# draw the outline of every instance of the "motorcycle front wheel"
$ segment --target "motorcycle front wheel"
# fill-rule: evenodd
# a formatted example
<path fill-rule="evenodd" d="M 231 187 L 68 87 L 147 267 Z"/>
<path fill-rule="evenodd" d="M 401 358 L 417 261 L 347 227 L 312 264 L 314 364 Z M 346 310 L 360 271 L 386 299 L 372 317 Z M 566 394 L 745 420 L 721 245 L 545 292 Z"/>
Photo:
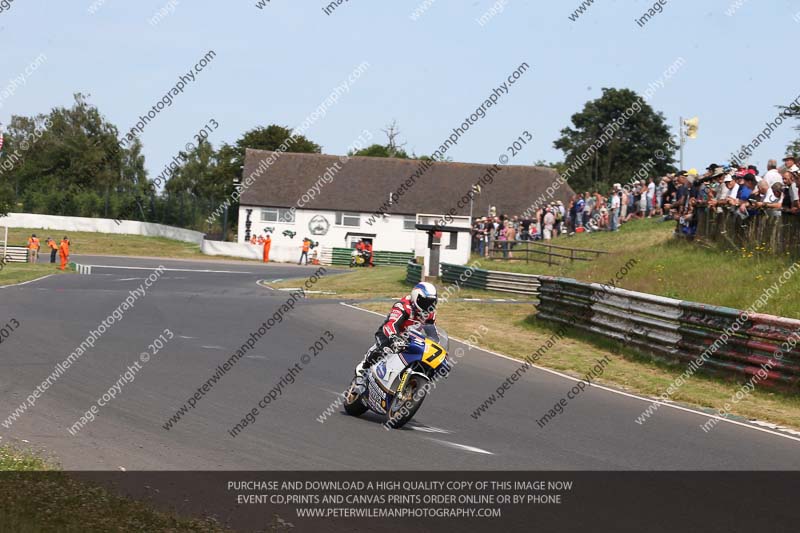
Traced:
<path fill-rule="evenodd" d="M 357 417 L 365 413 L 368 409 L 360 395 L 355 392 L 356 388 L 355 380 L 354 380 L 345 394 L 344 405 L 345 412 L 350 415 Z"/>
<path fill-rule="evenodd" d="M 409 378 L 401 393 L 393 399 L 387 414 L 388 418 L 386 424 L 389 427 L 393 429 L 399 429 L 411 420 L 422 404 L 427 393 L 428 389 L 427 385 L 431 380 L 419 374 L 413 374 Z"/>

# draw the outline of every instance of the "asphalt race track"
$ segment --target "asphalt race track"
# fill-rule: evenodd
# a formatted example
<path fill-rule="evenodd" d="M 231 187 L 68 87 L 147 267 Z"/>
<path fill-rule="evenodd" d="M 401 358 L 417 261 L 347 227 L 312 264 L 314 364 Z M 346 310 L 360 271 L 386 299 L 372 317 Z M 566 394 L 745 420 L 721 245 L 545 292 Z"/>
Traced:
<path fill-rule="evenodd" d="M 334 301 L 303 300 L 208 391 L 169 431 L 162 426 L 290 295 L 257 285 L 258 279 L 307 278 L 317 268 L 243 263 L 75 256 L 76 262 L 95 265 L 91 275 L 56 276 L 0 290 L 0 324 L 14 317 L 21 325 L 0 347 L 0 422 L 5 418 L 96 328 L 155 267 L 162 264 L 169 269 L 131 308 L 8 429 L 0 427 L 1 442 L 23 441 L 56 457 L 67 470 L 361 470 L 400 468 L 454 470 L 791 470 L 800 469 L 800 438 L 753 426 L 724 422 L 707 434 L 699 428 L 708 418 L 687 410 L 663 407 L 643 426 L 633 421 L 648 404 L 641 399 L 592 386 L 542 429 L 535 422 L 574 385 L 574 380 L 533 368 L 497 403 L 477 420 L 469 416 L 519 364 L 476 349 L 465 352 L 450 377 L 429 395 L 411 428 L 387 432 L 376 415 L 352 419 L 339 408 L 321 424 L 317 419 L 350 381 L 352 369 L 370 343 L 382 317 Z M 167 327 L 175 335 L 97 415 L 73 437 L 68 430 Z M 334 339 L 236 438 L 228 434 L 328 329 Z M 452 342 L 451 351 L 463 344 Z"/>

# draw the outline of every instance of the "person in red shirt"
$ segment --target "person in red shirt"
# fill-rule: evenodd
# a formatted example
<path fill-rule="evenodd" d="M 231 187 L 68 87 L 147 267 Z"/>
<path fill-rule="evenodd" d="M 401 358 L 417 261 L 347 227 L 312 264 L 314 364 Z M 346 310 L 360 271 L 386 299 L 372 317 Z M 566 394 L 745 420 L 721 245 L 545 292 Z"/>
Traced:
<path fill-rule="evenodd" d="M 372 244 L 370 241 L 366 241 L 364 245 L 364 250 L 367 256 L 368 265 L 371 267 L 374 267 L 373 256 L 373 249 Z"/>

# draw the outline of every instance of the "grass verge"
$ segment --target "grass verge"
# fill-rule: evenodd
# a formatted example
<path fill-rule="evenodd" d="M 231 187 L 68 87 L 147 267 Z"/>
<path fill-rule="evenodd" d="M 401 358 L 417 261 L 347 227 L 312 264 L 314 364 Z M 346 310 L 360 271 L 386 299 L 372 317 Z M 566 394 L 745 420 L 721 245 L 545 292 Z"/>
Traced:
<path fill-rule="evenodd" d="M 161 237 L 121 234 L 112 234 L 89 232 L 66 232 L 62 230 L 34 229 L 26 228 L 9 228 L 9 245 L 20 246 L 26 246 L 28 237 L 32 234 L 36 234 L 40 239 L 42 247 L 40 260 L 49 255 L 49 249 L 45 243 L 48 236 L 59 242 L 64 235 L 69 236 L 72 254 L 98 255 L 143 256 L 182 259 L 230 260 L 249 261 L 242 258 L 223 256 L 209 256 L 201 253 L 199 245 Z"/>
<path fill-rule="evenodd" d="M 49 263 L 30 264 L 28 263 L 7 263 L 0 271 L 0 286 L 14 284 L 32 280 L 51 274 L 60 274 L 69 273 L 69 271 L 62 271 L 55 266 Z"/>
<path fill-rule="evenodd" d="M 215 533 L 228 531 L 212 520 L 187 519 L 152 510 L 144 503 L 115 496 L 102 488 L 78 481 L 37 456 L 11 448 L 0 446 L 0 530 L 24 533 L 46 531 L 137 531 L 146 532 L 157 531 Z"/>
<path fill-rule="evenodd" d="M 383 266 L 372 268 L 359 268 L 343 274 L 337 274 L 331 273 L 324 276 L 314 285 L 313 290 L 336 292 L 336 295 L 326 295 L 310 294 L 309 297 L 339 299 L 343 297 L 357 299 L 380 298 L 401 298 L 410 292 L 411 286 L 405 282 L 406 266 Z M 491 291 L 463 288 L 451 297 L 456 298 L 503 298 L 530 299 L 525 296 Z M 274 288 L 280 288 L 299 287 L 298 278 L 268 284 Z M 440 285 L 440 294 L 444 287 Z"/>
<path fill-rule="evenodd" d="M 625 348 L 619 343 L 603 339 L 575 330 L 559 341 L 556 348 L 549 350 L 537 361 L 538 365 L 579 377 L 584 376 L 595 364 L 597 360 L 609 355 L 612 362 L 597 382 L 630 392 L 646 396 L 658 396 L 684 371 L 684 367 L 658 362 Z M 480 347 L 521 359 L 531 355 L 551 337 L 557 328 L 536 320 L 531 305 L 513 304 L 497 304 L 487 308 L 486 304 L 463 302 L 449 302 L 437 312 L 437 322 L 454 337 L 465 339 L 475 333 L 476 325 L 475 317 L 480 317 L 480 323 L 488 329 L 477 343 Z M 763 420 L 800 429 L 800 397 L 757 389 L 737 404 L 734 413 L 748 418 Z M 735 382 L 697 374 L 683 385 L 672 397 L 674 401 L 701 408 L 720 408 L 734 396 L 741 386 Z M 361 303 L 359 307 L 383 313 L 387 307 L 378 303 Z M 471 411 L 479 406 L 464 406 Z M 699 426 L 703 419 L 698 419 L 698 431 L 702 431 Z M 642 410 L 648 406 L 642 402 Z"/>

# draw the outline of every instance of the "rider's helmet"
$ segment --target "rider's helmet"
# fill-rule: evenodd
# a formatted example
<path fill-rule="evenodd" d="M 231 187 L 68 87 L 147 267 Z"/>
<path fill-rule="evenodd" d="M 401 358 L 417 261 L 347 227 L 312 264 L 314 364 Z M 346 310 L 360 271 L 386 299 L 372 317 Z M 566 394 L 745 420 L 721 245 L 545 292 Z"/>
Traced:
<path fill-rule="evenodd" d="M 416 310 L 425 315 L 431 314 L 435 309 L 437 301 L 437 292 L 435 287 L 433 284 L 426 282 L 420 282 L 414 286 L 411 292 L 411 301 Z"/>

